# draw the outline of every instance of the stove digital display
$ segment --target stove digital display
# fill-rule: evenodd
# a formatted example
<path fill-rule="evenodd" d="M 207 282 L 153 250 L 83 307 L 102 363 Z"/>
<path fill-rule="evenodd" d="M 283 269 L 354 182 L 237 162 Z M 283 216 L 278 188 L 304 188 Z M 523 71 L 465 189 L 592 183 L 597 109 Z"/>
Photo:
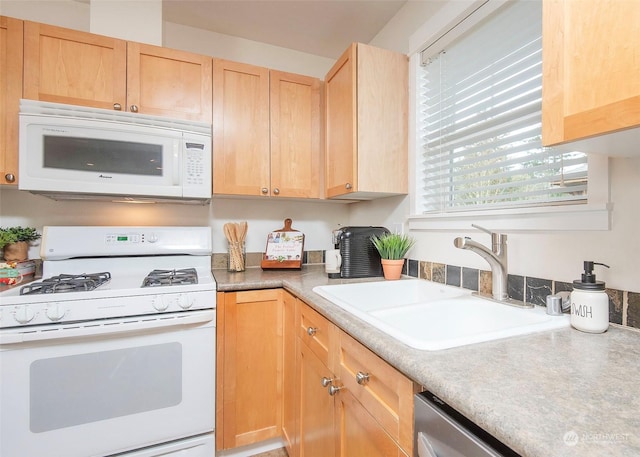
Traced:
<path fill-rule="evenodd" d="M 127 234 L 111 234 L 107 235 L 105 240 L 107 244 L 116 243 L 120 244 L 121 243 L 138 243 L 144 240 L 144 235 L 136 233 L 131 233 Z"/>

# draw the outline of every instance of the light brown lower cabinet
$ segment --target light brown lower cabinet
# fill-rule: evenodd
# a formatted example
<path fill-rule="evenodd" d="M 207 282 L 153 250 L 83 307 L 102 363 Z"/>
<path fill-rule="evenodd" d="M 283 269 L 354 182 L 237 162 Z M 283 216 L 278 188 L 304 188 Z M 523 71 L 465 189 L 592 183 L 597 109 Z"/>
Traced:
<path fill-rule="evenodd" d="M 337 455 L 344 457 L 404 457 L 408 456 L 396 441 L 395 442 L 383 427 L 355 398 L 349 391 L 341 391 L 336 396 L 336 421 L 337 431 L 336 435 L 339 439 L 339 447 Z"/>
<path fill-rule="evenodd" d="M 289 457 L 405 457 L 413 454 L 413 396 L 418 386 L 357 341 L 341 330 L 301 300 L 286 291 L 273 290 L 218 293 L 218 334 L 217 449 L 228 449 L 279 436 L 285 441 Z"/>
<path fill-rule="evenodd" d="M 282 288 L 217 294 L 217 406 L 216 449 L 230 449 L 281 436 L 282 416 L 282 379 L 283 345 Z"/>

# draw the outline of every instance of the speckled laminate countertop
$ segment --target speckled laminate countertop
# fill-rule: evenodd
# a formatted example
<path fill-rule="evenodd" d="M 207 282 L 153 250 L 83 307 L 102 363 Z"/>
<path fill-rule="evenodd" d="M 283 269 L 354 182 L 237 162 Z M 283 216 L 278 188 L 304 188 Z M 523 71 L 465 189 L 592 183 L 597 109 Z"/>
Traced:
<path fill-rule="evenodd" d="M 319 285 L 359 282 L 363 280 L 329 280 L 320 264 L 292 271 L 281 270 L 265 271 L 253 267 L 242 273 L 228 273 L 223 270 L 213 270 L 220 291 L 246 290 L 283 287 L 296 295 L 413 380 L 425 386 L 477 424 L 526 457 L 632 457 L 640 457 L 640 383 L 638 379 L 640 364 L 640 332 L 612 325 L 605 334 L 588 334 L 572 329 L 557 330 L 432 352 L 413 349 L 388 336 L 313 292 L 312 288 Z"/>

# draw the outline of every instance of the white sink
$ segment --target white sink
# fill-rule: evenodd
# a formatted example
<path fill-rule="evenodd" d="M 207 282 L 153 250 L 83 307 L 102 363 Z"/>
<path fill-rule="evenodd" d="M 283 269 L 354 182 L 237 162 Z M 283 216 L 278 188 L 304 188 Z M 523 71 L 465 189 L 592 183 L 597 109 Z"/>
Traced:
<path fill-rule="evenodd" d="M 478 297 L 467 290 L 418 279 L 413 280 L 387 281 L 320 286 L 313 288 L 316 293 L 382 331 L 413 348 L 424 350 L 437 350 L 566 327 L 570 325 L 569 315 L 547 316 L 544 307 L 520 308 Z"/>

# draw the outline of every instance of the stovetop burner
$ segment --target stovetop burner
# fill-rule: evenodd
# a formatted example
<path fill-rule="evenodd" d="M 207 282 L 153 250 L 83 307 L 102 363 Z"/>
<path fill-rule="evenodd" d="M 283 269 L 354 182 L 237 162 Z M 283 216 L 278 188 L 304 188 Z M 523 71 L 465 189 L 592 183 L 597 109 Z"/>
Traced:
<path fill-rule="evenodd" d="M 177 285 L 189 285 L 198 283 L 198 276 L 195 268 L 184 268 L 186 269 L 172 270 L 152 270 L 143 281 L 142 287 L 168 286 Z"/>
<path fill-rule="evenodd" d="M 112 275 L 108 272 L 73 275 L 67 274 L 63 274 L 45 279 L 39 282 L 35 282 L 24 286 L 20 289 L 20 295 L 41 294 L 90 291 L 110 281 Z"/>

